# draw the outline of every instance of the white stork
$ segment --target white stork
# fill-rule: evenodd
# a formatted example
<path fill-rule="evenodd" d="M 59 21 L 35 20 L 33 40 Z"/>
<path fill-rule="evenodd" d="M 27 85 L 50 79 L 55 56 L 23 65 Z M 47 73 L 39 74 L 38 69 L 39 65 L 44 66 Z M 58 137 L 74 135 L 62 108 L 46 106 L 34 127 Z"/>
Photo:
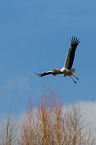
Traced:
<path fill-rule="evenodd" d="M 75 54 L 75 49 L 76 51 L 77 46 L 79 43 L 80 42 L 79 39 L 78 39 L 74 37 L 75 38 L 72 37 L 71 41 L 71 45 L 69 51 L 68 51 L 64 66 L 63 68 L 60 69 L 62 70 L 58 69 L 53 69 L 53 71 L 50 71 L 42 73 L 36 73 L 39 77 L 43 77 L 43 76 L 51 74 L 55 76 L 59 74 L 64 74 L 64 78 L 65 76 L 69 76 L 74 82 L 74 83 L 78 84 L 77 83 L 72 77 L 73 75 L 78 81 L 79 79 L 74 75 L 75 71 L 75 68 L 71 69 L 72 67 Z"/>

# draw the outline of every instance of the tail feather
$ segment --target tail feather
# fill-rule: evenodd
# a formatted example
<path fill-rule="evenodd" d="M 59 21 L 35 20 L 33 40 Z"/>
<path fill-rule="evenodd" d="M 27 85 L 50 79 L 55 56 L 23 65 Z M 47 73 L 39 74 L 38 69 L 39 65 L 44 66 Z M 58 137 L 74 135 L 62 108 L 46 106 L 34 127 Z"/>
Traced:
<path fill-rule="evenodd" d="M 70 70 L 72 74 L 72 76 L 75 72 L 75 68 L 74 68 Z"/>

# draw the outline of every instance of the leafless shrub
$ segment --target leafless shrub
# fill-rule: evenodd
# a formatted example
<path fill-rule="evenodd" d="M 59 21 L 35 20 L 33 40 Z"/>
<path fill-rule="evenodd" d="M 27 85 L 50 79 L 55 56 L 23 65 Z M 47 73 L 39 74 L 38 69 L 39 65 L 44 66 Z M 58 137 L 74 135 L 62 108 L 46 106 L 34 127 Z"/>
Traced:
<path fill-rule="evenodd" d="M 2 124 L 0 132 L 0 145 L 17 145 L 18 143 L 18 139 L 17 135 L 18 133 L 18 129 L 17 125 L 12 118 L 10 114 L 9 113 L 7 121 Z"/>
<path fill-rule="evenodd" d="M 21 128 L 22 130 L 21 134 L 20 143 L 22 145 L 94 145 L 96 140 L 92 138 L 90 132 L 86 134 L 86 131 L 84 134 L 84 129 L 85 127 L 81 121 L 82 115 L 81 110 L 75 107 L 73 107 L 70 111 L 67 106 L 65 112 L 63 112 L 63 108 L 61 104 L 60 103 L 60 96 L 58 92 L 54 95 L 50 90 L 47 96 L 45 93 L 40 102 L 37 109 L 35 109 L 31 106 L 30 106 L 25 119 L 24 120 Z"/>

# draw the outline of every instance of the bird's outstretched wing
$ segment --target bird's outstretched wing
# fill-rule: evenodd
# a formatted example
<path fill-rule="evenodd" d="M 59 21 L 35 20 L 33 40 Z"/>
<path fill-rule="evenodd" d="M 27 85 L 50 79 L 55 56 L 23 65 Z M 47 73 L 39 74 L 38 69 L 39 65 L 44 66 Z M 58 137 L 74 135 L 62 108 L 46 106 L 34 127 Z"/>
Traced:
<path fill-rule="evenodd" d="M 80 40 L 74 37 L 74 39 L 72 35 L 70 50 L 69 48 L 69 50 L 67 54 L 67 57 L 66 58 L 64 67 L 68 69 L 71 69 L 73 62 L 75 54 L 75 52 L 76 48 L 80 41 L 78 41 Z"/>
<path fill-rule="evenodd" d="M 52 71 L 47 71 L 49 72 L 40 73 L 36 73 L 36 75 L 39 75 L 37 76 L 42 77 L 46 75 L 52 74 Z"/>

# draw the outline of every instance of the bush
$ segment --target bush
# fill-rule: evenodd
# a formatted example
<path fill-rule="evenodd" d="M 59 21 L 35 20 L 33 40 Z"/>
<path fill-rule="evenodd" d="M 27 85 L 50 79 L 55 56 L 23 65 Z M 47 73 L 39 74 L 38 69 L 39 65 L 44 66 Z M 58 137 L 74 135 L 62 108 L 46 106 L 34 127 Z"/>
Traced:
<path fill-rule="evenodd" d="M 21 145 L 94 145 L 96 140 L 94 139 L 92 139 L 90 132 L 86 134 L 87 133 L 83 131 L 85 127 L 81 121 L 82 115 L 83 115 L 79 109 L 75 107 L 74 106 L 71 110 L 66 107 L 66 111 L 64 111 L 62 106 L 60 103 L 60 96 L 58 92 L 54 95 L 53 95 L 50 90 L 47 96 L 44 92 L 44 96 L 41 100 L 39 104 L 37 109 L 36 109 L 29 104 L 29 109 L 27 112 L 26 116 L 23 121 L 21 128 L 20 142 L 18 143 Z"/>
<path fill-rule="evenodd" d="M 4 121 L 1 127 L 0 134 L 0 145 L 15 145 L 16 144 L 17 145 L 18 143 L 18 134 L 17 136 L 18 132 L 18 127 L 14 120 L 12 118 L 10 114 L 9 113 L 7 121 L 5 123 Z"/>

